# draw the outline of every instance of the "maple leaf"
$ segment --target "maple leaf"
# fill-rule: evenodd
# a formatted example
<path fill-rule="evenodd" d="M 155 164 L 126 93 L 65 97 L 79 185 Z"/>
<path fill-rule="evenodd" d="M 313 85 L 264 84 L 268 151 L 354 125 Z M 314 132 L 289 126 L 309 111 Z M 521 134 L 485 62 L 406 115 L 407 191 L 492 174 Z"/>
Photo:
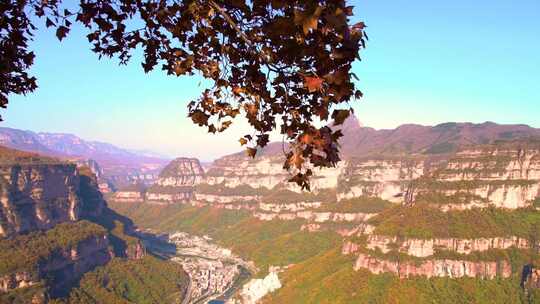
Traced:
<path fill-rule="evenodd" d="M 323 79 L 318 77 L 316 77 L 304 76 L 304 85 L 308 90 L 310 93 L 315 92 L 321 90 L 323 82 Z"/>
<path fill-rule="evenodd" d="M 295 11 L 295 13 L 294 22 L 297 24 L 301 24 L 305 36 L 306 35 L 311 31 L 309 30 L 316 30 L 318 27 L 318 22 L 323 8 L 321 6 L 317 6 L 315 10 L 310 14 L 309 12 L 305 12 Z"/>
<path fill-rule="evenodd" d="M 291 155 L 289 159 L 289 163 L 294 166 L 298 169 L 302 168 L 303 162 L 304 164 L 304 159 L 300 152 L 298 151 L 297 151 Z"/>
<path fill-rule="evenodd" d="M 334 110 L 331 117 L 334 121 L 334 125 L 340 125 L 348 118 L 350 114 L 350 110 Z"/>
<path fill-rule="evenodd" d="M 313 141 L 313 136 L 309 134 L 305 133 L 307 134 L 303 134 L 300 138 L 300 142 L 302 142 L 304 144 L 311 144 Z"/>
<path fill-rule="evenodd" d="M 56 33 L 57 38 L 61 41 L 62 39 L 66 37 L 67 33 L 69 32 L 69 28 L 68 28 L 64 26 L 61 26 L 57 28 Z"/>
<path fill-rule="evenodd" d="M 201 111 L 200 110 L 196 110 L 189 115 L 194 123 L 200 126 L 207 125 L 208 123 L 209 116 Z"/>
<path fill-rule="evenodd" d="M 247 148 L 246 149 L 246 154 L 251 157 L 254 158 L 255 158 L 257 151 L 257 149 L 249 147 Z"/>
<path fill-rule="evenodd" d="M 236 87 L 233 87 L 232 91 L 233 93 L 238 95 L 245 92 L 245 89 L 244 89 L 240 87 L 234 86 Z"/>

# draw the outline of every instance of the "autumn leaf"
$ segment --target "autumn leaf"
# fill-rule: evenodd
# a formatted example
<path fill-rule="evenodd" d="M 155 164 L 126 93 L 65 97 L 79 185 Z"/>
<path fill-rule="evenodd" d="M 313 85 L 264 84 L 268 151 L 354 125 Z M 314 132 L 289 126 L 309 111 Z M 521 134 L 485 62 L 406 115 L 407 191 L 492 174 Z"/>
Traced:
<path fill-rule="evenodd" d="M 321 6 L 317 6 L 317 8 L 310 14 L 309 12 L 305 12 L 295 11 L 295 13 L 294 22 L 297 24 L 301 24 L 305 36 L 306 35 L 311 31 L 309 30 L 316 30 L 318 27 L 318 21 L 321 14 L 323 8 Z"/>
<path fill-rule="evenodd" d="M 323 82 L 323 79 L 316 77 L 304 76 L 304 85 L 308 90 L 310 93 L 315 92 L 321 90 Z"/>
<path fill-rule="evenodd" d="M 311 144 L 313 141 L 313 136 L 309 134 L 305 133 L 307 134 L 303 134 L 300 138 L 300 142 L 302 142 L 304 144 Z"/>
<path fill-rule="evenodd" d="M 68 28 L 64 26 L 61 26 L 57 28 L 56 34 L 57 38 L 61 41 L 62 39 L 66 37 L 67 33 L 69 32 L 69 28 Z"/>
<path fill-rule="evenodd" d="M 247 144 L 248 141 L 244 138 L 240 138 L 239 141 L 241 145 L 242 146 L 246 144 Z"/>
<path fill-rule="evenodd" d="M 243 88 L 235 86 L 236 87 L 233 87 L 232 91 L 233 93 L 238 95 L 245 92 L 245 90 Z"/>
<path fill-rule="evenodd" d="M 304 159 L 300 152 L 298 151 L 294 152 L 289 159 L 289 163 L 294 166 L 298 169 L 302 168 L 303 162 L 304 164 Z"/>
<path fill-rule="evenodd" d="M 257 151 L 257 149 L 249 147 L 247 148 L 246 149 L 246 154 L 251 157 L 254 158 L 255 158 Z"/>
<path fill-rule="evenodd" d="M 207 125 L 208 123 L 209 116 L 199 110 L 197 110 L 190 114 L 190 116 L 191 118 L 194 123 L 200 126 Z"/>
<path fill-rule="evenodd" d="M 334 110 L 331 117 L 334 121 L 334 125 L 340 125 L 348 118 L 350 114 L 350 110 Z"/>
<path fill-rule="evenodd" d="M 55 25 L 48 17 L 46 20 L 46 26 L 47 28 L 52 26 L 56 26 Z"/>

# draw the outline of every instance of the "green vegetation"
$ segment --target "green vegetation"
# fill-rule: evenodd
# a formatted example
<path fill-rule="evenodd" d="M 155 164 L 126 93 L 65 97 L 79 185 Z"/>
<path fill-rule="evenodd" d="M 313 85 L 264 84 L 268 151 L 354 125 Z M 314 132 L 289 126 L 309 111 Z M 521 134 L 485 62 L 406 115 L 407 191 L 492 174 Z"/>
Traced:
<path fill-rule="evenodd" d="M 114 202 L 109 202 L 109 207 L 113 209 L 117 212 L 133 220 L 137 226 L 144 228 L 150 228 L 162 232 L 166 232 L 183 231 L 196 234 L 209 234 L 226 228 L 243 219 L 248 217 L 248 212 L 240 210 L 230 210 L 208 207 L 196 207 L 184 204 L 176 204 L 162 205 L 142 203 L 140 204 L 129 204 Z"/>
<path fill-rule="evenodd" d="M 180 265 L 173 262 L 165 261 L 149 256 L 139 260 L 132 260 L 114 259 L 108 264 L 84 275 L 80 282 L 79 287 L 72 291 L 66 303 L 96 303 L 138 303 L 142 304 L 159 303 L 181 303 L 188 283 L 188 278 Z"/>
<path fill-rule="evenodd" d="M 489 186 L 493 189 L 505 186 L 528 186 L 532 185 L 537 182 L 533 180 L 518 179 L 512 180 L 470 180 L 448 181 L 441 181 L 434 178 L 421 178 L 414 181 L 416 187 L 420 189 L 424 189 L 428 191 L 460 190 L 465 191 L 473 190 L 485 186 Z"/>
<path fill-rule="evenodd" d="M 427 192 L 421 192 L 416 196 L 415 200 L 415 204 L 437 204 L 441 205 L 456 204 L 467 204 L 475 202 L 488 203 L 488 200 L 477 195 L 471 193 L 465 192 L 458 192 L 452 195 L 447 195 L 443 193 L 435 191 L 431 191 Z"/>
<path fill-rule="evenodd" d="M 396 205 L 388 201 L 375 197 L 362 196 L 354 198 L 340 201 L 336 203 L 331 203 L 323 204 L 317 211 L 341 212 L 360 213 L 377 213 Z"/>
<path fill-rule="evenodd" d="M 207 234 L 219 243 L 246 259 L 253 260 L 262 271 L 266 271 L 269 265 L 286 265 L 299 262 L 330 248 L 338 246 L 342 238 L 334 232 L 327 231 L 314 233 L 300 231 L 300 227 L 304 222 L 300 220 L 294 221 L 261 221 L 250 216 L 247 211 L 226 210 L 214 207 L 195 207 L 184 205 L 163 205 L 110 203 L 110 207 L 130 218 L 140 227 L 149 228 L 165 232 L 183 231 L 199 235 Z"/>
<path fill-rule="evenodd" d="M 17 164 L 20 165 L 50 165 L 75 166 L 73 165 L 66 165 L 66 163 L 54 158 L 50 157 L 43 156 L 35 153 L 28 152 L 12 149 L 0 146 L 0 165 L 8 164 L 9 165 Z"/>
<path fill-rule="evenodd" d="M 300 193 L 292 191 L 285 189 L 274 188 L 264 195 L 261 202 L 267 203 L 286 204 L 290 203 L 305 202 L 321 202 L 325 203 L 330 202 L 336 202 L 336 194 L 335 190 L 331 189 L 326 190 L 317 192 L 310 192 L 304 191 Z"/>
<path fill-rule="evenodd" d="M 77 245 L 78 243 L 91 237 L 102 236 L 106 234 L 106 230 L 102 227 L 93 223 L 84 220 L 73 223 L 62 223 L 45 232 L 34 232 L 27 235 L 21 235 L 11 239 L 4 239 L 0 240 L 0 275 L 11 273 L 18 271 L 35 271 L 37 266 L 38 262 L 49 257 L 56 250 L 67 249 Z"/>
<path fill-rule="evenodd" d="M 179 187 L 175 186 L 163 186 L 155 184 L 147 188 L 146 192 L 151 193 L 152 193 L 175 194 L 188 192 L 192 192 L 194 188 L 195 187 L 189 186 L 183 186 Z"/>
<path fill-rule="evenodd" d="M 538 197 L 533 201 L 532 206 L 535 208 L 540 208 L 540 197 Z"/>
<path fill-rule="evenodd" d="M 228 228 L 211 235 L 222 245 L 231 249 L 242 257 L 253 261 L 263 272 L 266 271 L 269 265 L 279 265 L 284 266 L 293 263 L 297 263 L 337 246 L 341 243 L 341 238 L 337 233 L 329 231 L 311 233 L 299 230 L 303 221 L 260 221 L 254 218 L 247 218 Z"/>
<path fill-rule="evenodd" d="M 245 196 L 264 195 L 270 191 L 265 187 L 255 188 L 245 184 L 240 185 L 236 187 L 227 187 L 224 183 L 220 184 L 212 185 L 202 183 L 196 186 L 195 189 L 196 193 L 205 194 L 219 195 L 224 196 Z"/>
<path fill-rule="evenodd" d="M 403 206 L 397 206 L 384 211 L 368 221 L 376 226 L 375 233 L 389 236 L 400 235 L 406 237 L 424 238 L 445 237 L 468 238 L 512 236 L 528 237 L 532 228 L 540 222 L 540 213 L 532 209 L 520 209 L 511 211 L 493 208 L 443 212 L 435 208 L 420 206 L 407 207 Z"/>
<path fill-rule="evenodd" d="M 441 278 L 427 279 L 422 277 L 412 278 L 404 280 L 390 274 L 375 275 L 366 270 L 353 271 L 354 256 L 342 256 L 337 248 L 323 253 L 296 265 L 282 274 L 283 287 L 267 297 L 263 303 L 330 303 L 334 304 L 357 303 L 499 303 L 536 303 L 540 300 L 540 292 L 532 291 L 529 299 L 533 302 L 528 302 L 521 288 L 518 275 L 508 279 L 484 280 L 473 278 L 452 279 L 448 278 Z"/>

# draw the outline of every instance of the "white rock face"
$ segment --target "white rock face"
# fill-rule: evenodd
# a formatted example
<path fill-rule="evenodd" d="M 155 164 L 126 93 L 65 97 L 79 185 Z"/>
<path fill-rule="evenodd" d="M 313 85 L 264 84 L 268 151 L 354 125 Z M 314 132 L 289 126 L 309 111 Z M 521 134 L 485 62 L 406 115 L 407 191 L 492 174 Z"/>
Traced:
<path fill-rule="evenodd" d="M 317 223 L 321 223 L 330 221 L 335 222 L 363 222 L 376 215 L 375 213 L 344 213 L 324 212 L 304 211 L 300 211 L 295 213 L 269 213 L 257 212 L 252 215 L 261 220 L 266 221 L 270 221 L 274 219 L 287 220 L 303 219 Z"/>
<path fill-rule="evenodd" d="M 261 279 L 253 279 L 244 285 L 240 293 L 241 299 L 241 304 L 255 304 L 266 295 L 282 287 L 282 286 L 277 273 L 275 272 L 270 272 L 265 278 Z"/>
<path fill-rule="evenodd" d="M 283 168 L 283 156 L 259 157 L 253 160 L 244 156 L 236 155 L 230 155 L 215 161 L 211 168 L 207 171 L 205 182 L 212 185 L 219 184 L 223 184 L 228 187 L 233 188 L 242 185 L 248 185 L 254 188 L 259 188 L 264 187 L 270 189 L 278 185 L 283 186 L 289 190 L 299 192 L 301 189 L 286 181 L 291 177 Z M 342 173 L 346 163 L 341 161 L 335 168 L 327 168 L 321 169 L 317 168 L 313 168 L 314 177 L 311 182 L 311 186 L 312 190 L 328 189 L 337 187 L 338 178 Z"/>
<path fill-rule="evenodd" d="M 167 187 L 176 187 L 193 186 L 199 183 L 203 180 L 204 176 L 204 172 L 200 163 L 198 159 L 192 158 L 185 158 L 181 157 L 183 158 L 178 158 L 172 161 L 162 170 L 156 183 L 157 185 Z"/>
<path fill-rule="evenodd" d="M 247 195 L 243 196 L 239 195 L 219 195 L 211 194 L 195 193 L 195 197 L 197 200 L 204 201 L 212 203 L 224 203 L 239 202 L 254 201 L 258 201 L 261 197 L 257 195 Z"/>
<path fill-rule="evenodd" d="M 510 144 L 506 145 L 488 145 L 462 151 L 452 156 L 435 160 L 424 154 L 402 155 L 393 157 L 384 155 L 341 161 L 336 168 L 322 169 L 315 169 L 311 182 L 313 191 L 323 191 L 336 188 L 338 201 L 363 196 L 376 197 L 396 203 L 413 203 L 420 194 L 430 193 L 445 197 L 468 197 L 465 201 L 433 202 L 435 206 L 443 211 L 493 207 L 512 209 L 527 207 L 540 195 L 540 148 L 536 145 L 524 146 Z M 238 154 L 218 159 L 209 170 L 205 181 L 209 184 L 223 184 L 231 189 L 245 184 L 257 189 L 263 187 L 270 189 L 278 185 L 297 192 L 301 190 L 286 180 L 291 177 L 282 168 L 283 156 L 262 156 L 253 160 Z M 301 211 L 302 206 L 289 208 L 291 213 Z M 274 208 L 264 205 L 260 206 L 266 210 Z M 215 197 L 213 201 L 222 199 Z M 281 209 L 287 210 L 288 206 Z"/>
<path fill-rule="evenodd" d="M 510 264 L 506 261 L 491 262 L 481 261 L 477 262 L 469 261 L 441 259 L 425 260 L 420 263 L 391 261 L 380 259 L 364 254 L 359 254 L 353 269 L 358 270 L 364 268 L 375 274 L 386 273 L 393 273 L 397 275 L 401 278 L 406 278 L 414 276 L 437 277 L 462 278 L 463 277 L 476 277 L 488 279 L 493 279 L 497 277 L 509 278 L 512 274 L 512 269 Z"/>
<path fill-rule="evenodd" d="M 398 241 L 397 237 L 392 237 L 376 235 L 369 235 L 367 242 L 367 249 L 379 249 L 384 253 L 391 251 L 392 244 L 397 244 L 400 251 L 412 256 L 421 257 L 428 257 L 434 254 L 436 249 L 456 252 L 460 254 L 469 254 L 473 252 L 481 252 L 493 249 L 506 249 L 513 247 L 520 249 L 525 249 L 530 248 L 528 240 L 523 238 L 515 237 L 502 237 L 488 238 L 466 239 L 447 238 L 425 239 L 413 239 L 409 238 Z"/>

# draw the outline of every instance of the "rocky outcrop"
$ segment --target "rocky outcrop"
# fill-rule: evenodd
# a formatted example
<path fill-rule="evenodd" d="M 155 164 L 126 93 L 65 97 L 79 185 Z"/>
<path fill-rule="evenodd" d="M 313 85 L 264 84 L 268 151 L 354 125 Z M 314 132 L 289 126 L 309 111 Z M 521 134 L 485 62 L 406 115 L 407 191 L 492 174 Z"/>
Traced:
<path fill-rule="evenodd" d="M 51 294 L 63 294 L 69 286 L 77 280 L 85 273 L 92 270 L 98 266 L 104 265 L 109 262 L 113 255 L 109 250 L 109 242 L 106 235 L 101 237 L 97 236 L 87 239 L 68 249 L 59 251 L 54 254 L 44 262 L 40 263 L 38 268 L 39 278 L 51 277 L 52 282 L 49 282 L 51 287 Z"/>
<path fill-rule="evenodd" d="M 80 178 L 74 165 L 62 163 L 53 163 L 51 164 L 10 164 L 0 165 L 0 201 L 1 205 L 0 214 L 0 236 L 8 236 L 24 232 L 53 228 L 56 224 L 68 221 L 75 221 L 80 218 L 82 206 L 79 196 Z"/>
<path fill-rule="evenodd" d="M 301 211 L 294 213 L 269 213 L 255 212 L 253 215 L 254 217 L 264 221 L 270 221 L 274 219 L 285 220 L 289 220 L 302 219 L 306 220 L 320 223 L 329 221 L 336 222 L 363 222 L 376 215 L 377 214 L 371 213 L 348 213 L 326 212 Z"/>
<path fill-rule="evenodd" d="M 276 204 L 270 203 L 259 203 L 259 209 L 263 211 L 270 212 L 278 213 L 283 211 L 292 212 L 302 211 L 308 209 L 315 209 L 321 207 L 323 204 L 323 202 L 299 202 L 295 203 Z"/>
<path fill-rule="evenodd" d="M 71 246 L 54 250 L 50 255 L 39 260 L 36 265 L 27 265 L 27 267 L 34 267 L 33 271 L 27 270 L 17 271 L 0 276 L 0 292 L 9 292 L 16 289 L 32 286 L 38 284 L 44 279 L 51 288 L 51 294 L 62 294 L 72 284 L 84 274 L 98 266 L 106 264 L 111 259 L 112 255 L 109 251 L 109 241 L 106 235 L 95 235 L 76 243 Z"/>
<path fill-rule="evenodd" d="M 204 171 L 198 159 L 194 158 L 188 158 L 180 157 L 182 158 L 177 158 L 169 163 L 160 173 L 156 184 L 166 187 L 171 186 L 176 187 L 193 186 L 201 182 L 204 177 Z"/>
<path fill-rule="evenodd" d="M 198 160 L 194 158 L 177 158 L 169 163 L 161 172 L 156 183 L 147 190 L 145 196 L 145 200 L 152 203 L 157 203 L 166 204 L 186 201 L 194 199 L 194 186 L 202 182 L 204 178 L 204 172 Z"/>
<path fill-rule="evenodd" d="M 40 282 L 29 272 L 23 271 L 25 272 L 20 272 L 14 273 L 0 277 L 0 292 L 8 292 L 15 289 L 29 287 L 37 284 Z"/>
<path fill-rule="evenodd" d="M 444 211 L 477 208 L 495 207 L 511 209 L 529 207 L 536 198 L 540 196 L 540 145 L 526 140 L 518 142 L 499 143 L 488 145 L 479 145 L 464 149 L 454 154 L 435 155 L 427 154 L 381 154 L 374 156 L 365 156 L 347 159 L 334 168 L 314 171 L 314 175 L 311 181 L 313 190 L 337 189 L 337 201 L 364 196 L 376 197 L 396 203 L 412 204 L 418 202 L 435 206 Z M 295 191 L 300 191 L 286 181 L 290 176 L 282 170 L 282 155 L 263 155 L 254 159 L 250 159 L 240 154 L 235 154 L 218 159 L 209 169 L 205 181 L 209 185 L 220 185 L 231 189 L 246 186 L 256 189 L 271 189 L 279 187 Z M 204 194 L 208 201 L 213 202 L 224 200 L 245 199 L 256 194 L 254 190 L 243 197 L 226 198 L 216 194 L 212 195 Z"/>
<path fill-rule="evenodd" d="M 389 253 L 392 249 L 399 248 L 399 251 L 415 257 L 426 257 L 434 255 L 438 251 L 442 250 L 455 252 L 459 254 L 469 254 L 473 252 L 482 252 L 494 249 L 506 249 L 510 248 L 525 249 L 530 248 L 529 240 L 517 237 L 502 237 L 488 238 L 466 239 L 447 238 L 423 239 L 414 239 L 410 238 L 400 239 L 396 237 L 392 237 L 376 235 L 370 235 L 367 240 L 367 244 L 366 248 L 373 250 L 378 249 L 385 253 Z"/>
<path fill-rule="evenodd" d="M 211 194 L 199 193 L 195 193 L 195 198 L 198 200 L 207 202 L 212 203 L 220 204 L 238 202 L 254 202 L 259 201 L 261 197 L 257 195 L 225 195 Z"/>
<path fill-rule="evenodd" d="M 347 255 L 355 253 L 358 251 L 360 246 L 350 241 L 347 241 L 343 244 L 342 249 L 342 253 L 343 255 Z"/>
<path fill-rule="evenodd" d="M 144 184 L 133 184 L 122 188 L 115 192 L 112 198 L 112 200 L 119 202 L 131 203 L 135 203 L 144 201 L 145 197 L 146 187 Z"/>
<path fill-rule="evenodd" d="M 193 187 L 187 186 L 182 187 L 168 186 L 162 186 L 154 185 L 149 188 L 146 192 L 145 197 L 146 202 L 150 203 L 159 204 L 168 204 L 186 202 L 192 200 L 194 197 L 194 191 Z"/>
<path fill-rule="evenodd" d="M 278 289 L 282 286 L 278 276 L 277 272 L 270 272 L 267 276 L 261 279 L 253 279 L 244 285 L 240 293 L 241 301 L 240 299 L 239 303 L 244 304 L 255 304 L 266 295 Z"/>
<path fill-rule="evenodd" d="M 262 156 L 252 159 L 244 155 L 244 153 L 239 153 L 220 158 L 214 162 L 206 174 L 206 183 L 213 185 L 224 185 L 231 188 L 247 185 L 255 189 L 260 188 L 271 189 L 278 186 L 297 192 L 301 190 L 287 181 L 291 177 L 283 168 L 283 163 L 284 159 L 283 155 Z M 311 189 L 315 190 L 337 188 L 337 180 L 343 168 L 344 163 L 340 163 L 336 168 L 313 169 L 314 177 L 311 182 Z"/>
<path fill-rule="evenodd" d="M 354 265 L 354 270 L 366 269 L 375 274 L 388 273 L 393 273 L 402 278 L 407 278 L 415 276 L 436 277 L 463 278 L 461 277 L 475 277 L 487 279 L 493 279 L 496 277 L 509 278 L 512 274 L 512 270 L 510 264 L 505 261 L 492 262 L 480 261 L 475 262 L 471 261 L 441 259 L 425 260 L 416 263 L 409 261 L 400 262 L 381 259 L 360 253 Z"/>
<path fill-rule="evenodd" d="M 127 202 L 131 203 L 140 202 L 144 201 L 144 193 L 139 191 L 132 191 L 120 190 L 114 193 L 113 199 L 114 201 L 123 202 Z"/>
<path fill-rule="evenodd" d="M 420 157 L 385 158 L 381 157 L 356 159 L 347 162 L 346 170 L 341 174 L 338 182 L 339 186 L 338 190 L 338 200 L 348 199 L 363 196 L 373 196 L 394 202 L 402 202 L 407 199 L 406 194 L 409 184 L 414 180 L 421 177 L 424 173 L 426 169 L 426 157 Z"/>
<path fill-rule="evenodd" d="M 540 288 L 540 269 L 536 268 L 532 265 L 526 265 L 523 269 L 522 273 L 521 282 L 521 287 L 526 288 L 533 288 L 537 289 Z"/>

